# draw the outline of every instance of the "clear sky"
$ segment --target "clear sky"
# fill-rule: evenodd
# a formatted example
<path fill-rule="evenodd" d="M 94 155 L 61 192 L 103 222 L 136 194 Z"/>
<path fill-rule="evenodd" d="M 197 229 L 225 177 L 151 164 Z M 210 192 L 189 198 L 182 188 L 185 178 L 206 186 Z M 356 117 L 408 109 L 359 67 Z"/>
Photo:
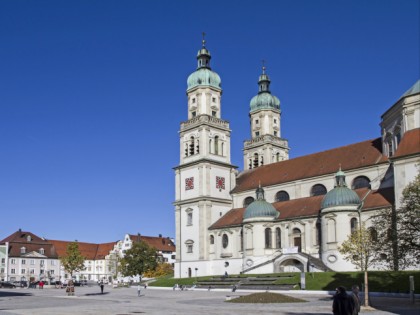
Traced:
<path fill-rule="evenodd" d="M 0 240 L 20 228 L 50 239 L 108 242 L 123 238 L 125 233 L 174 237 L 174 168 L 179 162 L 179 123 L 187 119 L 186 82 L 188 75 L 196 69 L 196 54 L 201 45 L 201 32 L 206 32 L 207 47 L 212 55 L 212 67 L 222 78 L 222 118 L 229 121 L 232 131 L 232 163 L 242 168 L 242 142 L 250 137 L 248 112 L 250 99 L 256 94 L 262 59 L 266 60 L 267 72 L 272 80 L 271 91 L 282 101 L 281 133 L 289 142 L 291 158 L 378 137 L 380 117 L 420 77 L 419 24 L 419 0 L 367 0 L 213 1 L 109 1 L 105 0 L 37 1 L 1 0 L 0 8 Z"/>

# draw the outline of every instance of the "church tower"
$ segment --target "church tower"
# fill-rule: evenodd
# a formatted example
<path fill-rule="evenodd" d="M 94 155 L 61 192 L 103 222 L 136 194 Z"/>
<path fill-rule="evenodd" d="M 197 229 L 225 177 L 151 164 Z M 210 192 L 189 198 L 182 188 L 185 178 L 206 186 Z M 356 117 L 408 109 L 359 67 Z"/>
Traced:
<path fill-rule="evenodd" d="M 287 140 L 281 138 L 281 129 L 280 118 L 281 114 L 280 105 L 280 100 L 270 92 L 270 81 L 269 77 L 266 73 L 266 69 L 263 65 L 262 73 L 259 77 L 258 85 L 259 87 L 258 94 L 251 99 L 250 106 L 250 114 L 249 112 L 251 131 L 251 140 L 244 141 L 244 170 L 255 168 L 264 165 L 289 159 L 288 153 L 289 149 Z"/>
<path fill-rule="evenodd" d="M 204 274 L 211 274 L 210 266 L 203 262 L 209 259 L 210 251 L 210 243 L 208 231 L 208 227 L 232 208 L 232 199 L 229 193 L 235 184 L 236 167 L 231 165 L 230 150 L 230 133 L 229 122 L 222 119 L 221 110 L 221 99 L 222 93 L 220 76 L 210 68 L 211 54 L 206 47 L 204 37 L 202 46 L 197 55 L 198 67 L 188 78 L 187 83 L 188 120 L 181 123 L 179 132 L 180 140 L 180 164 L 175 169 L 175 188 L 176 199 L 174 203 L 176 215 L 176 252 L 175 277 L 189 277 Z"/>

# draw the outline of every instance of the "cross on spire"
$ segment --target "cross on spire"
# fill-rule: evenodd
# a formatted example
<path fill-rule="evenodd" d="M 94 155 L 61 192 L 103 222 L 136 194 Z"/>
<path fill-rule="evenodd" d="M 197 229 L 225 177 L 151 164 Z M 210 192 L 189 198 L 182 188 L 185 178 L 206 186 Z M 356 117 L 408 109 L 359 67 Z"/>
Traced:
<path fill-rule="evenodd" d="M 204 32 L 202 32 L 202 46 L 205 47 L 205 43 L 206 43 L 205 37 L 206 33 Z"/>

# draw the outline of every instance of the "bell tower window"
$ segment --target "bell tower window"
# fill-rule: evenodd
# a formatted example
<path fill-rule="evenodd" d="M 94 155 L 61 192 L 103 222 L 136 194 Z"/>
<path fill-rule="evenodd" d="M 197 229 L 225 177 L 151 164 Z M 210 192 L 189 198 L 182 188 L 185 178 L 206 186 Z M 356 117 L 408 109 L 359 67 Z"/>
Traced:
<path fill-rule="evenodd" d="M 259 160 L 258 153 L 256 153 L 254 154 L 253 167 L 255 168 L 259 166 Z"/>
<path fill-rule="evenodd" d="M 219 137 L 217 136 L 215 136 L 214 141 L 214 154 L 218 155 L 219 153 L 219 148 L 218 150 L 219 142 Z"/>
<path fill-rule="evenodd" d="M 196 117 L 196 111 L 193 111 L 192 113 L 192 117 Z"/>
<path fill-rule="evenodd" d="M 189 151 L 189 155 L 194 155 L 194 137 L 191 137 L 190 140 Z"/>
<path fill-rule="evenodd" d="M 212 111 L 212 116 L 215 117 L 216 117 L 216 111 Z"/>

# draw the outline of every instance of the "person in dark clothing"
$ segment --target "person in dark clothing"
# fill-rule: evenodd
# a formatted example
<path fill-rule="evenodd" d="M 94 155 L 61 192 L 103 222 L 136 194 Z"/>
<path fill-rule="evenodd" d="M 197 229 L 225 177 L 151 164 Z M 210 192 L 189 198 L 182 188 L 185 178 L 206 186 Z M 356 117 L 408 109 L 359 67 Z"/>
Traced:
<path fill-rule="evenodd" d="M 100 283 L 101 294 L 103 294 L 104 290 L 104 284 L 102 280 Z"/>
<path fill-rule="evenodd" d="M 359 296 L 359 288 L 357 285 L 353 285 L 352 288 L 352 294 L 351 296 L 353 300 L 354 307 L 352 315 L 358 315 L 360 311 L 361 306 L 361 302 Z"/>
<path fill-rule="evenodd" d="M 346 293 L 346 289 L 341 286 L 337 288 L 337 292 L 334 296 L 333 299 L 333 314 L 336 315 L 352 315 L 353 313 L 354 305 L 352 296 L 351 296 Z"/>

